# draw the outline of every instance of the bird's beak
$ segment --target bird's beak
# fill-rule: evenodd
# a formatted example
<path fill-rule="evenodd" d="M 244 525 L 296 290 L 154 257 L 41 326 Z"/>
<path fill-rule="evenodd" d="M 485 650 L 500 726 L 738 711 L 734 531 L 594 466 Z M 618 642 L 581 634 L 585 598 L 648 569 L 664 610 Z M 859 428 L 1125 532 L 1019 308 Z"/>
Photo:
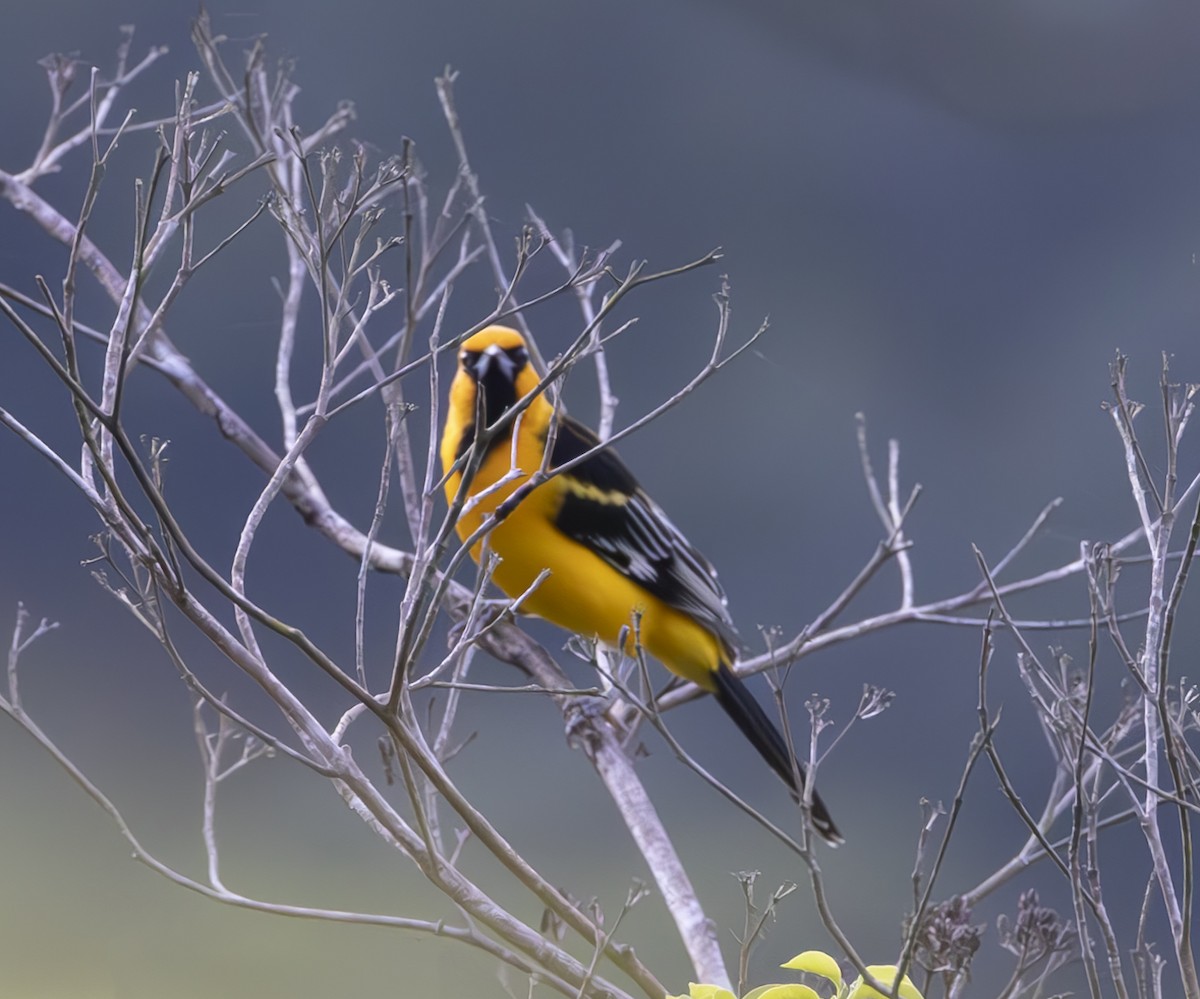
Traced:
<path fill-rule="evenodd" d="M 491 345 L 480 354 L 471 373 L 476 381 L 483 410 L 484 425 L 491 426 L 517 401 L 516 379 L 519 373 L 517 364 L 511 356 L 497 345 Z"/>
<path fill-rule="evenodd" d="M 511 357 L 497 345 L 493 344 L 484 350 L 480 357 L 475 370 L 475 376 L 478 383 L 495 385 L 499 382 L 510 384 L 514 382 L 516 371 L 515 365 Z"/>

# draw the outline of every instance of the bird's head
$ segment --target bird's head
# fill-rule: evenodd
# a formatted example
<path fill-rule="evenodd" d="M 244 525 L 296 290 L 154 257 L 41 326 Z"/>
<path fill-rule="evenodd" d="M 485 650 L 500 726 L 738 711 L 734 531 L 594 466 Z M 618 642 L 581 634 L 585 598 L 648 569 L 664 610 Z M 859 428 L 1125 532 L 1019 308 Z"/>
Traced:
<path fill-rule="evenodd" d="M 452 387 L 452 396 L 458 396 L 464 404 L 469 401 L 472 409 L 479 413 L 481 406 L 484 425 L 490 426 L 520 399 L 535 388 L 539 379 L 530 362 L 525 340 L 517 330 L 501 326 L 490 326 L 468 338 L 462 345 L 458 358 L 458 371 Z"/>

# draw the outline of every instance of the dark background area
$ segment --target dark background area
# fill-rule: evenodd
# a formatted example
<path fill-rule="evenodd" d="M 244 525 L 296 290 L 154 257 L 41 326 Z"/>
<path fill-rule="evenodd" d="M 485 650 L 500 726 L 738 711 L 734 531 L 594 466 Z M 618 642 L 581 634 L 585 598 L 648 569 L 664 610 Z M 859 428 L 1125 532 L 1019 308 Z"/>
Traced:
<path fill-rule="evenodd" d="M 1144 436 L 1158 440 L 1157 379 L 1164 350 L 1177 380 L 1199 382 L 1200 11 L 1183 5 L 1013 3 L 991 12 L 948 3 L 625 2 L 263 3 L 217 1 L 208 7 L 232 54 L 266 33 L 272 57 L 295 60 L 303 128 L 313 129 L 344 98 L 359 114 L 349 134 L 388 154 L 410 135 L 437 191 L 456 168 L 432 82 L 448 63 L 459 70 L 458 110 L 502 248 L 522 227 L 525 203 L 590 247 L 623 241 L 619 259 L 670 268 L 721 245 L 722 264 L 640 292 L 620 313 L 639 324 L 610 354 L 623 424 L 687 380 L 709 352 L 720 271 L 731 279 L 736 336 L 772 320 L 757 348 L 620 448 L 627 462 L 720 571 L 738 627 L 756 648 L 759 625 L 794 633 L 842 590 L 879 541 L 855 449 L 855 413 L 866 413 L 879 469 L 889 436 L 901 440 L 903 481 L 925 486 L 909 525 L 920 601 L 967 590 L 978 580 L 971 543 L 996 561 L 1054 496 L 1065 503 L 1013 571 L 1028 574 L 1076 557 L 1080 541 L 1116 539 L 1135 525 L 1118 439 L 1104 410 L 1114 352 L 1129 353 Z M 188 894 L 134 864 L 114 827 L 14 725 L 0 722 L 0 993 L 38 997 L 501 994 L 488 961 L 441 941 L 239 912 Z M 62 626 L 27 654 L 22 687 L 27 708 L 121 806 L 147 847 L 200 876 L 200 779 L 186 693 L 153 642 L 80 566 L 98 523 L 60 477 L 10 435 L 0 436 L 0 621 L 12 620 L 18 600 Z M 787 685 L 795 725 L 812 690 L 845 722 L 866 682 L 897 691 L 894 708 L 854 731 L 822 769 L 823 792 L 850 842 L 823 861 L 839 915 L 863 955 L 891 960 L 907 904 L 919 798 L 951 798 L 974 731 L 979 632 L 923 625 L 873 635 L 802 660 Z M 456 773 L 504 832 L 572 894 L 616 911 L 642 866 L 583 760 L 565 748 L 559 715 L 535 697 L 469 697 L 462 727 L 481 733 Z M 263 761 L 224 789 L 220 817 L 228 884 L 284 902 L 450 916 L 418 877 L 296 766 Z M 141 120 L 171 113 L 175 80 L 199 64 L 189 40 L 189 3 L 52 1 L 8 8 L 0 41 L 0 169 L 19 172 L 39 145 L 49 100 L 37 59 L 54 50 L 109 68 L 121 24 L 136 24 L 135 56 L 160 43 L 172 50 L 132 91 Z M 190 286 L 171 319 L 174 341 L 271 441 L 279 438 L 270 392 L 278 303 L 270 281 L 285 274 L 278 229 L 263 220 Z M 762 892 L 804 871 L 651 740 L 642 768 L 726 942 L 743 922 L 735 870 L 762 870 Z M 262 478 L 148 371 L 130 399 L 132 429 L 172 440 L 169 489 L 206 554 L 226 567 Z M 352 651 L 355 568 L 282 509 L 267 520 L 251 569 L 252 592 L 341 656 Z M 380 407 L 367 403 L 322 435 L 310 457 L 339 508 L 366 529 L 383 445 Z M 973 780 L 940 895 L 971 887 L 1019 846 L 1021 826 L 983 771 Z M 787 799 L 712 704 L 694 703 L 671 719 L 683 743 L 771 814 L 787 818 Z M 67 400 L 14 331 L 0 333 L 0 402 L 53 442 L 73 449 Z M 1016 677 L 1012 644 L 999 641 L 993 698 L 1006 706 L 1000 743 L 1032 801 L 1049 783 L 1049 757 Z M 32 294 L 37 273 L 58 288 L 65 255 L 6 203 L 0 206 L 0 280 Z M 111 169 L 91 235 L 118 261 L 129 252 L 133 179 L 149 170 L 150 143 L 128 138 Z M 804 948 L 830 946 L 804 891 L 791 896 L 754 963 L 755 982 L 778 980 L 774 966 Z M 646 902 L 626 924 L 642 956 L 680 992 L 689 972 L 656 901 Z M 1076 579 L 1018 602 L 1023 617 L 1080 616 L 1088 603 Z M 88 163 L 78 154 L 38 189 L 69 216 L 78 211 Z M 576 335 L 578 316 L 566 302 L 528 316 L 549 355 Z M 990 922 L 1030 885 L 1065 913 L 1068 894 L 1041 869 L 1004 891 L 977 919 Z M 369 628 L 386 656 L 399 582 L 372 582 Z M 486 276 L 460 288 L 454 306 L 465 325 L 492 307 Z M 862 617 L 896 605 L 895 577 L 887 572 L 849 611 Z M 1006 976 L 990 930 L 974 994 L 994 994 Z M 594 419 L 594 392 L 577 374 L 566 395 L 576 416 Z M 212 653 L 191 642 L 198 663 L 263 709 Z M 109 307 L 85 279 L 80 318 L 107 327 Z M 1110 855 L 1131 851 L 1130 884 L 1143 883 L 1135 833 L 1116 831 Z M 1119 666 L 1106 649 L 1100 663 L 1108 701 L 1118 699 Z M 1194 626 L 1176 643 L 1181 672 L 1194 674 Z M 246 212 L 251 196 L 218 209 L 212 233 Z M 1043 639 L 1085 659 L 1085 633 Z M 323 690 L 298 664 L 287 678 L 313 697 Z M 481 667 L 480 679 L 512 682 L 498 667 Z M 1197 469 L 1195 445 L 1185 451 L 1184 478 Z M 508 891 L 500 872 L 483 873 L 488 887 Z M 344 709 L 330 690 L 329 722 Z M 534 627 L 554 650 L 562 636 Z"/>

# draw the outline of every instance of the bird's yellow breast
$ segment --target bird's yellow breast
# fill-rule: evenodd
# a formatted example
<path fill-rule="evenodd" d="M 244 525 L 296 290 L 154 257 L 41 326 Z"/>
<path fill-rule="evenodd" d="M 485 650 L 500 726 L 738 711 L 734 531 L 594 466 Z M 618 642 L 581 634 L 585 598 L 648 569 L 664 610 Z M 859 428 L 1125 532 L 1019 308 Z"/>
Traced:
<path fill-rule="evenodd" d="M 554 524 L 566 489 L 562 476 L 553 477 L 532 489 L 505 518 L 472 545 L 471 555 L 479 563 L 487 550 L 501 557 L 491 580 L 512 599 L 528 592 L 543 571 L 550 572 L 520 605 L 523 612 L 540 616 L 570 631 L 617 647 L 622 629 L 629 629 L 626 651 L 633 653 L 633 617 L 640 615 L 638 626 L 641 646 L 675 672 L 709 690 L 713 689 L 712 674 L 725 657 L 719 639 L 692 617 L 668 605 L 581 544 L 561 533 Z M 459 516 L 455 530 L 464 542 L 542 467 L 546 437 L 544 432 L 529 433 L 518 427 L 516 451 L 509 436 L 488 452 L 471 482 L 472 497 Z M 461 485 L 460 471 L 448 477 L 445 488 L 448 502 L 453 503 Z M 454 463 L 443 440 L 443 462 Z"/>

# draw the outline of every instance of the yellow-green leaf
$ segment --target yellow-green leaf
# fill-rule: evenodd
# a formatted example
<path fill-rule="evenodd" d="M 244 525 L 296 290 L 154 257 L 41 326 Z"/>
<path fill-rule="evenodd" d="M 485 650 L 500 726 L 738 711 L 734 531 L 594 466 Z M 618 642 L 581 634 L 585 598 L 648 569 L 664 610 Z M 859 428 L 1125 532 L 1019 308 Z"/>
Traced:
<path fill-rule="evenodd" d="M 890 987 L 899 999 L 923 999 L 922 995 L 906 974 L 896 988 L 894 984 L 899 970 L 895 965 L 869 965 L 866 969 L 871 977 L 886 987 Z M 852 985 L 847 999 L 884 999 L 885 994 L 866 984 L 860 976 Z"/>
<path fill-rule="evenodd" d="M 742 999 L 821 999 L 818 993 L 806 985 L 794 983 L 785 984 L 769 985 L 759 987 L 746 994 Z"/>
<path fill-rule="evenodd" d="M 729 990 L 714 985 L 708 984 L 689 983 L 689 992 L 687 996 L 675 996 L 667 995 L 664 999 L 738 999 Z"/>
<path fill-rule="evenodd" d="M 780 967 L 818 975 L 830 981 L 838 990 L 842 988 L 843 982 L 839 966 L 836 960 L 827 953 L 817 950 L 809 950 L 797 955 Z"/>

